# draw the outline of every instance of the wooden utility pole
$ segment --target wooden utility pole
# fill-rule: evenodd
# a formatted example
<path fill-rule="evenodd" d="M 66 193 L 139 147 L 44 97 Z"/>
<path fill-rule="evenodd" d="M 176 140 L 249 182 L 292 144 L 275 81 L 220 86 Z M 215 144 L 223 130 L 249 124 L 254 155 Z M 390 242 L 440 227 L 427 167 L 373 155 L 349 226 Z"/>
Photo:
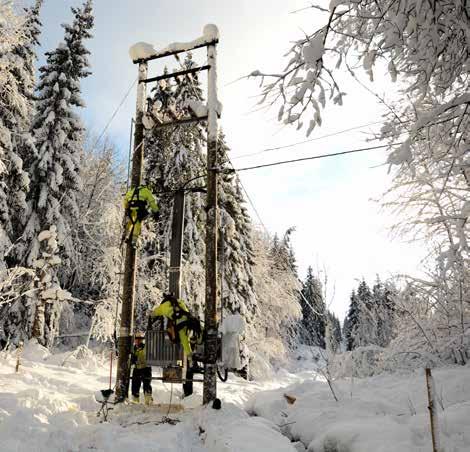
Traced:
<path fill-rule="evenodd" d="M 217 153 L 218 131 L 218 116 L 216 52 L 216 45 L 210 43 L 207 47 L 208 65 L 208 129 L 207 152 L 207 200 L 206 211 L 207 215 L 206 232 L 206 284 L 205 327 L 206 331 L 205 352 L 203 397 L 203 404 L 207 404 L 216 398 L 217 392 L 217 377 L 216 372 L 217 350 L 218 322 L 217 316 L 218 296 L 217 246 L 218 214 L 218 170 Z"/>
<path fill-rule="evenodd" d="M 174 294 L 176 298 L 180 298 L 181 284 L 180 285 L 181 275 L 181 266 L 183 242 L 184 218 L 184 214 L 185 194 L 184 190 L 178 190 L 175 194 L 173 207 L 172 230 L 170 257 L 169 280 L 169 291 Z"/>
<path fill-rule="evenodd" d="M 128 240 L 126 246 L 125 265 L 124 269 L 121 318 L 118 343 L 118 348 L 119 352 L 117 373 L 116 390 L 116 400 L 121 401 L 127 398 L 130 378 L 130 357 L 132 345 L 132 338 L 134 334 L 134 305 L 136 273 L 136 249 L 132 245 L 131 240 Z M 137 91 L 136 114 L 134 137 L 134 148 L 132 162 L 131 183 L 131 187 L 138 187 L 142 182 L 144 146 L 144 129 L 143 122 L 144 108 L 146 96 L 146 83 L 148 66 L 146 61 L 139 63 L 139 81 Z"/>

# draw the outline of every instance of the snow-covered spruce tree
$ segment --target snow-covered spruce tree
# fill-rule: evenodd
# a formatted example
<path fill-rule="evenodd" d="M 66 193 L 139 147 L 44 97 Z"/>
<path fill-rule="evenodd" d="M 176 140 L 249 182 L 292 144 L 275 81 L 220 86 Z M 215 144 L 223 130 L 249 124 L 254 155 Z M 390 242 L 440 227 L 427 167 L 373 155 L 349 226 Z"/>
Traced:
<path fill-rule="evenodd" d="M 58 243 L 61 248 L 61 268 L 54 268 L 63 283 L 73 260 L 73 243 L 70 232 L 78 214 L 76 196 L 81 187 L 79 172 L 79 158 L 83 132 L 83 127 L 73 108 L 83 106 L 80 96 L 80 79 L 88 75 L 87 52 L 83 45 L 83 40 L 89 38 L 93 20 L 90 0 L 80 9 L 72 9 L 75 18 L 72 25 L 65 25 L 65 41 L 54 51 L 47 53 L 47 64 L 40 69 L 41 73 L 36 115 L 33 124 L 33 135 L 37 150 L 37 154 L 25 156 L 25 166 L 31 180 L 22 234 L 15 244 L 13 255 L 17 262 L 31 268 L 39 257 L 41 243 L 38 238 L 41 232 L 56 226 Z M 56 315 L 60 309 L 60 304 L 56 301 L 50 303 L 44 298 L 38 298 L 36 303 L 24 301 L 23 312 L 19 318 L 13 307 L 2 315 L 11 318 L 12 331 L 17 337 L 22 336 L 30 337 L 32 330 L 14 326 L 13 318 L 18 319 L 18 325 L 24 324 L 23 320 L 40 317 L 39 325 L 42 321 L 42 311 L 44 314 L 45 326 L 34 330 L 43 332 L 45 336 L 37 339 L 44 344 L 50 343 L 51 336 L 56 329 Z"/>
<path fill-rule="evenodd" d="M 82 185 L 79 172 L 79 161 L 82 145 L 84 128 L 74 109 L 84 105 L 80 95 L 80 80 L 90 74 L 87 56 L 89 53 L 84 46 L 83 40 L 91 38 L 90 30 L 93 26 L 92 5 L 90 0 L 80 8 L 72 8 L 74 19 L 72 25 L 63 24 L 65 31 L 64 41 L 56 50 L 46 53 L 48 63 L 39 69 L 41 74 L 38 89 L 37 111 L 33 124 L 33 134 L 38 153 L 25 163 L 31 179 L 30 192 L 28 196 L 28 206 L 23 233 L 15 252 L 24 264 L 30 265 L 37 259 L 39 248 L 37 234 L 53 225 L 57 226 L 58 239 L 62 250 L 61 280 L 65 280 L 74 259 L 73 242 L 71 232 L 72 226 L 78 215 L 77 195 Z"/>
<path fill-rule="evenodd" d="M 245 206 L 245 200 L 240 183 L 233 173 L 223 173 L 219 180 L 219 199 L 221 230 L 219 261 L 220 270 L 222 275 L 221 287 L 222 293 L 222 305 L 227 313 L 240 313 L 245 317 L 246 321 L 250 322 L 256 310 L 256 299 L 253 289 L 254 284 L 253 277 L 254 255 L 251 220 Z M 227 163 L 227 157 L 229 150 L 222 135 L 219 142 L 219 161 Z"/>
<path fill-rule="evenodd" d="M 322 285 L 319 279 L 314 275 L 312 267 L 308 266 L 307 274 L 302 286 L 299 301 L 302 308 L 302 316 L 300 332 L 299 333 L 301 342 L 308 345 L 316 345 L 325 348 L 325 330 L 327 318 L 325 303 L 323 299 L 323 294 Z"/>
<path fill-rule="evenodd" d="M 329 310 L 327 314 L 328 318 L 327 323 L 327 328 L 329 329 L 328 334 L 325 334 L 325 342 L 327 342 L 326 347 L 327 351 L 331 351 L 332 353 L 336 353 L 341 351 L 342 337 L 341 327 L 339 319 Z"/>
<path fill-rule="evenodd" d="M 36 48 L 39 44 L 39 37 L 42 25 L 38 17 L 44 0 L 36 0 L 34 5 L 24 10 L 24 42 L 13 49 L 12 56 L 18 63 L 11 72 L 18 82 L 20 93 L 24 98 L 26 110 L 16 115 L 16 123 L 12 138 L 12 149 L 18 158 L 12 159 L 10 166 L 10 175 L 8 183 L 12 205 L 11 219 L 13 232 L 12 241 L 16 242 L 22 231 L 22 223 L 26 208 L 26 198 L 29 187 L 29 177 L 26 173 L 23 163 L 36 154 L 35 144 L 31 134 L 32 121 L 35 113 L 35 104 L 34 93 L 36 82 Z M 13 253 L 7 257 L 10 266 L 17 264 Z"/>
<path fill-rule="evenodd" d="M 370 288 L 366 282 L 363 279 L 359 284 L 356 293 L 356 295 L 359 311 L 358 319 L 356 327 L 353 331 L 354 345 L 356 347 L 369 345 L 375 343 L 376 335 L 376 326 L 373 300 Z"/>
<path fill-rule="evenodd" d="M 392 282 L 383 283 L 378 276 L 372 290 L 373 307 L 375 322 L 375 344 L 381 347 L 386 347 L 392 339 L 395 326 L 395 303 L 396 289 Z"/>
<path fill-rule="evenodd" d="M 350 303 L 348 312 L 346 317 L 344 321 L 342 335 L 345 342 L 345 347 L 347 351 L 351 351 L 355 346 L 354 340 L 355 330 L 356 332 L 359 316 L 359 309 L 358 298 L 354 289 L 350 297 Z"/>
<path fill-rule="evenodd" d="M 22 151 L 21 147 L 27 147 L 32 145 L 28 135 L 30 125 L 32 106 L 32 94 L 34 82 L 34 46 L 37 42 L 39 27 L 37 20 L 40 2 L 23 16 L 16 15 L 10 2 L 1 2 L 0 7 L 0 186 L 0 269 L 14 264 L 10 256 L 11 244 L 15 242 L 20 232 L 18 220 L 23 215 L 26 208 L 26 195 L 29 185 L 29 179 L 23 168 Z"/>

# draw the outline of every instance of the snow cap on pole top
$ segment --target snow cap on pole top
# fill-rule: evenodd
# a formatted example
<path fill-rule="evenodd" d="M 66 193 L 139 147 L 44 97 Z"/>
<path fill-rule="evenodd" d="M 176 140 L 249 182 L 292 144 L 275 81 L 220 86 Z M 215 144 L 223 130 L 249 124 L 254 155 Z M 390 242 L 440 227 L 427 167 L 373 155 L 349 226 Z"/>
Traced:
<path fill-rule="evenodd" d="M 219 32 L 218 27 L 214 24 L 206 24 L 203 29 L 203 36 L 208 40 L 214 40 L 219 39 Z"/>
<path fill-rule="evenodd" d="M 130 47 L 129 52 L 130 57 L 134 61 L 141 59 L 149 58 L 157 53 L 153 45 L 145 42 L 138 42 Z"/>

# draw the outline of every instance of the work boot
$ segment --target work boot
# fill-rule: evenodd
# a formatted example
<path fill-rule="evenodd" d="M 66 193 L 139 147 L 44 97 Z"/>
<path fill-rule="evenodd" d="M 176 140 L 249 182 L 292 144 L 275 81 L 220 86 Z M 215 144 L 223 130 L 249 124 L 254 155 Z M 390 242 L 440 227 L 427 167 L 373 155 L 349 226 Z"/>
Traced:
<path fill-rule="evenodd" d="M 133 395 L 131 399 L 131 403 L 135 404 L 139 404 L 140 402 L 140 398 L 139 396 L 135 396 Z"/>
<path fill-rule="evenodd" d="M 152 394 L 146 394 L 144 395 L 145 405 L 152 405 L 153 403 L 153 399 Z"/>

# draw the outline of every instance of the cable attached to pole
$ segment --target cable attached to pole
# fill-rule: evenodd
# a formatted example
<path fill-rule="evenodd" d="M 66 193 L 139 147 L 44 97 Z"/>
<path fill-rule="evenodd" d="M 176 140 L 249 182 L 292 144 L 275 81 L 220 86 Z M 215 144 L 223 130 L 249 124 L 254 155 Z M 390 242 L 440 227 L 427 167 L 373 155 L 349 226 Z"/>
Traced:
<path fill-rule="evenodd" d="M 391 146 L 396 146 L 404 143 L 395 143 L 393 144 L 382 145 L 376 146 L 356 149 L 334 153 L 329 154 L 325 154 L 296 159 L 282 161 L 259 165 L 248 167 L 239 168 L 235 169 L 221 170 L 224 172 L 231 173 L 263 168 L 276 166 L 310 160 L 320 159 L 325 158 L 355 153 L 362 152 L 370 150 L 375 150 L 387 148 Z"/>

